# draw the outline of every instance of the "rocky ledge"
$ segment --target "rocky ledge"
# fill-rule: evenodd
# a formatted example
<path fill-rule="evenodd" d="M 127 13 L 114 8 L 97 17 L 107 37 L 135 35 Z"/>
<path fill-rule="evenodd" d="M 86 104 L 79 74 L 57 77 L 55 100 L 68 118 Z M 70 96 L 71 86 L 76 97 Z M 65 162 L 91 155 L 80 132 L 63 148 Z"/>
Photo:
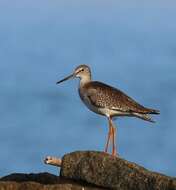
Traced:
<path fill-rule="evenodd" d="M 97 190 L 104 189 L 127 190 L 176 190 L 176 179 L 165 175 L 150 171 L 134 163 L 130 162 L 118 157 L 114 157 L 108 154 L 100 152 L 90 151 L 79 151 L 64 155 L 60 163 L 61 168 L 60 172 L 60 176 L 56 176 L 48 173 L 32 174 L 13 174 L 0 178 L 0 189 L 7 190 L 19 190 L 23 189 L 28 190 L 81 190 Z"/>

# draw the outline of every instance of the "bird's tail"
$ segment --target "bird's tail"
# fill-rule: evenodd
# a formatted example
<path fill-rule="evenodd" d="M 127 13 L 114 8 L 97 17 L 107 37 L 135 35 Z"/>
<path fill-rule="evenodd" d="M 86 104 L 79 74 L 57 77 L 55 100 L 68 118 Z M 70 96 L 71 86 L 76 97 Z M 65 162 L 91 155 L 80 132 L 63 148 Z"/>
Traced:
<path fill-rule="evenodd" d="M 155 122 L 150 115 L 146 114 L 136 113 L 134 113 L 135 116 L 146 121 L 150 121 L 149 122 L 155 123 Z"/>
<path fill-rule="evenodd" d="M 160 114 L 160 111 L 158 110 L 152 109 L 148 109 L 150 110 L 149 113 L 150 114 Z"/>

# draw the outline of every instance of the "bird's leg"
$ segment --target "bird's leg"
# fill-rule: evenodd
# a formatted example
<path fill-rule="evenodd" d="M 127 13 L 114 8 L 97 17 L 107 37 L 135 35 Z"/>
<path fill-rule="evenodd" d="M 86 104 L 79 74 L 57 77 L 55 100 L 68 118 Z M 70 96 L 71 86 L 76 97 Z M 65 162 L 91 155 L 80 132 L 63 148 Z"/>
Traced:
<path fill-rule="evenodd" d="M 112 128 L 110 123 L 110 119 L 108 117 L 109 124 L 109 128 L 108 135 L 105 148 L 105 152 L 107 153 L 109 145 L 111 139 L 112 133 Z"/>
<path fill-rule="evenodd" d="M 117 156 L 116 142 L 116 128 L 113 123 L 112 120 L 112 118 L 109 119 L 112 131 L 112 154 L 113 156 Z"/>
<path fill-rule="evenodd" d="M 114 127 L 112 127 L 113 131 L 113 142 L 112 155 L 115 156 L 117 155 L 116 140 L 116 128 Z"/>

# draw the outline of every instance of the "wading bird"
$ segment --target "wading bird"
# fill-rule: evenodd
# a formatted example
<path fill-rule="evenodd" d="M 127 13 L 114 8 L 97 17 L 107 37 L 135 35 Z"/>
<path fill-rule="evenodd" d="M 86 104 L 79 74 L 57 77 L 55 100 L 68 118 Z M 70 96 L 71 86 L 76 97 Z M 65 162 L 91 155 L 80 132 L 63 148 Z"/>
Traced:
<path fill-rule="evenodd" d="M 113 123 L 113 117 L 128 116 L 136 117 L 147 121 L 153 122 L 153 121 L 149 115 L 150 114 L 159 114 L 159 111 L 154 109 L 147 108 L 141 105 L 120 90 L 110 86 L 101 82 L 91 80 L 91 71 L 88 65 L 79 65 L 74 71 L 72 74 L 65 78 L 57 82 L 57 84 L 58 84 L 69 79 L 78 78 L 80 78 L 79 90 L 79 94 L 81 99 L 90 110 L 96 113 L 107 117 L 109 125 L 109 130 L 105 147 L 105 152 L 107 152 L 108 151 L 109 143 L 112 142 L 112 155 L 117 155 L 116 142 L 116 129 Z"/>

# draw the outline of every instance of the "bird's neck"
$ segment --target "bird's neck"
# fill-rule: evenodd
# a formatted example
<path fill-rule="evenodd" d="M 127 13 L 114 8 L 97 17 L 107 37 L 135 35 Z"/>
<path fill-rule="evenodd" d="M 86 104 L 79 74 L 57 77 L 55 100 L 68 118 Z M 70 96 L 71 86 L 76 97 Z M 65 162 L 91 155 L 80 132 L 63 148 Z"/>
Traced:
<path fill-rule="evenodd" d="M 91 81 L 91 76 L 83 76 L 85 77 L 81 77 L 80 80 L 80 87 L 84 86 L 85 84 Z"/>

